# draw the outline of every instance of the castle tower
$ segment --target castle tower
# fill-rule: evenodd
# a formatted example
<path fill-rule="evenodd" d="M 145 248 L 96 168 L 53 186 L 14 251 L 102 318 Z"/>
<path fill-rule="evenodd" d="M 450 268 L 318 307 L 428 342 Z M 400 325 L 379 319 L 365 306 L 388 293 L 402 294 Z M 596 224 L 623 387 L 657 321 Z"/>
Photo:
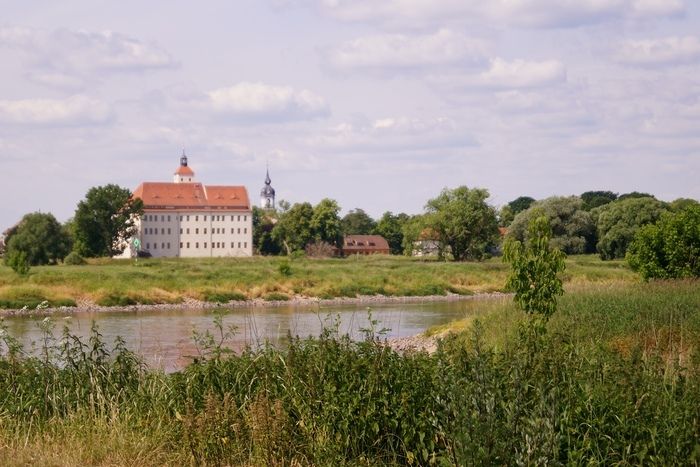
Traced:
<path fill-rule="evenodd" d="M 260 204 L 261 208 L 266 209 L 275 209 L 275 191 L 271 184 L 271 180 L 269 174 L 269 168 L 266 173 L 265 184 L 261 190 L 260 197 Z"/>
<path fill-rule="evenodd" d="M 174 173 L 174 177 L 173 179 L 174 183 L 191 183 L 195 181 L 194 176 L 194 172 L 188 165 L 188 159 L 183 148 L 182 155 L 180 159 L 180 165 Z"/>

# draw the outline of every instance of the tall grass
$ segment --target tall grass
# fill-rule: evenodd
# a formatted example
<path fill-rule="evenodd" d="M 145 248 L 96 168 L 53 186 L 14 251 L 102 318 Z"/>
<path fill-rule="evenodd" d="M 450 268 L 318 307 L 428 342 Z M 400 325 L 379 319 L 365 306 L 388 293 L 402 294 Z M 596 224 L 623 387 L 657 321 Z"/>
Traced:
<path fill-rule="evenodd" d="M 119 340 L 109 349 L 96 328 L 85 342 L 66 332 L 55 334 L 51 320 L 42 321 L 42 352 L 28 356 L 4 330 L 0 331 L 0 460 L 10 464 L 21 461 L 50 464 L 346 465 L 408 465 L 675 464 L 697 464 L 700 451 L 700 353 L 694 345 L 700 335 L 700 288 L 697 281 L 585 288 L 567 296 L 545 330 L 501 303 L 469 324 L 464 331 L 443 339 L 436 353 L 397 353 L 381 343 L 373 322 L 361 341 L 352 341 L 331 327 L 316 339 L 292 338 L 285 350 L 266 346 L 236 355 L 226 351 L 213 336 L 199 335 L 200 357 L 178 373 L 165 374 L 147 369 Z M 504 315 L 500 334 L 490 331 Z M 657 333 L 659 345 L 645 337 Z M 616 343 L 628 337 L 628 349 Z M 219 329 L 223 339 L 231 330 Z"/>

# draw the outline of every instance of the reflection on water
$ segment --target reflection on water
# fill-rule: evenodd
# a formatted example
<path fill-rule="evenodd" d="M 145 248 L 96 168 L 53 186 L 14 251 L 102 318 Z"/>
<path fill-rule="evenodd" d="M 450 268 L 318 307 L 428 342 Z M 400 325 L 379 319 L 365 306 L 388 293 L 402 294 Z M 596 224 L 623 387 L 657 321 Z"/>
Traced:
<path fill-rule="evenodd" d="M 79 313 L 67 315 L 56 314 L 51 317 L 56 324 L 55 335 L 59 336 L 64 325 L 68 326 L 71 332 L 84 338 L 89 335 L 92 322 L 96 322 L 105 341 L 111 346 L 117 336 L 121 336 L 126 342 L 128 348 L 142 355 L 150 366 L 172 371 L 183 367 L 198 353 L 193 341 L 193 329 L 214 331 L 214 310 L 191 309 L 137 312 Z M 268 341 L 275 345 L 284 345 L 288 335 L 305 337 L 319 335 L 324 327 L 330 327 L 337 321 L 339 334 L 347 334 L 356 339 L 362 336 L 361 329 L 369 327 L 367 308 L 362 306 L 341 306 L 316 309 L 286 307 L 235 309 L 227 310 L 223 318 L 224 327 L 235 326 L 237 331 L 229 346 L 237 351 L 247 346 L 256 346 Z M 402 337 L 417 334 L 432 326 L 459 319 L 485 305 L 484 300 L 469 300 L 457 302 L 379 305 L 371 307 L 372 319 L 378 320 L 377 329 L 387 328 L 386 337 Z M 13 317 L 5 319 L 10 334 L 17 338 L 29 349 L 39 341 L 42 335 L 36 323 L 44 317 Z"/>

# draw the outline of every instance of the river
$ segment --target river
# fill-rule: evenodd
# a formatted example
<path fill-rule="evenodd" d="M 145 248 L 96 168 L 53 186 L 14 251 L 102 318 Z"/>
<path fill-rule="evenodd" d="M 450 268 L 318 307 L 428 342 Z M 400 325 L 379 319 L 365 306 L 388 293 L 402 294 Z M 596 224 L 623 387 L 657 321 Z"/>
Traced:
<path fill-rule="evenodd" d="M 67 326 L 73 334 L 87 339 L 94 321 L 110 349 L 118 335 L 124 339 L 128 348 L 141 355 L 149 366 L 169 371 L 179 370 L 199 354 L 193 338 L 193 329 L 201 333 L 207 330 L 214 331 L 215 310 L 185 309 L 170 310 L 126 312 L 81 312 L 50 315 L 55 326 L 54 335 L 59 338 L 63 327 Z M 305 337 L 319 335 L 324 328 L 337 326 L 339 334 L 348 334 L 355 339 L 362 339 L 362 329 L 370 326 L 367 306 L 337 306 L 322 308 L 302 308 L 290 306 L 266 308 L 259 307 L 224 310 L 223 321 L 225 329 L 235 325 L 236 333 L 227 345 L 237 351 L 247 346 L 256 346 L 268 341 L 275 345 L 285 345 L 289 335 Z M 372 319 L 377 321 L 376 330 L 386 329 L 381 338 L 405 337 L 420 333 L 433 326 L 447 323 L 473 313 L 493 300 L 467 300 L 450 302 L 433 302 L 417 304 L 385 304 L 370 307 Z M 5 317 L 9 333 L 20 341 L 28 351 L 35 351 L 43 334 L 38 325 L 44 316 Z"/>

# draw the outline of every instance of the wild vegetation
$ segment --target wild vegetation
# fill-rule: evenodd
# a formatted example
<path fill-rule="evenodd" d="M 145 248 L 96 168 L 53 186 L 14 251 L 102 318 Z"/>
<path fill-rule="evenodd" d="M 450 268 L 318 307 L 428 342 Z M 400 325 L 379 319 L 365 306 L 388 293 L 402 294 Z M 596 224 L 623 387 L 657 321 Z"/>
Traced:
<path fill-rule="evenodd" d="M 292 339 L 285 350 L 266 347 L 233 355 L 217 344 L 231 332 L 219 320 L 220 335 L 197 335 L 202 355 L 183 370 L 169 375 L 147 369 L 120 341 L 107 346 L 96 328 L 87 342 L 56 330 L 49 318 L 39 323 L 45 333 L 36 354 L 27 355 L 5 331 L 0 329 L 0 462 L 4 464 L 101 465 L 376 465 L 649 464 L 670 465 L 698 463 L 700 430 L 700 316 L 697 312 L 700 292 L 697 281 L 612 284 L 580 287 L 565 296 L 543 332 L 534 331 L 527 316 L 511 303 L 498 302 L 472 318 L 464 330 L 444 340 L 436 353 L 397 353 L 381 343 L 376 329 L 367 329 L 365 339 L 356 343 L 328 328 L 318 339 Z"/>
<path fill-rule="evenodd" d="M 37 266 L 24 276 L 17 275 L 8 267 L 0 265 L 0 308 L 33 307 L 46 300 L 53 306 L 89 302 L 107 306 L 118 305 L 179 303 L 188 298 L 222 303 L 222 297 L 231 296 L 232 300 L 265 298 L 271 293 L 280 293 L 288 296 L 330 298 L 363 295 L 414 296 L 456 294 L 466 295 L 503 290 L 508 269 L 498 258 L 478 263 L 449 263 L 398 256 L 370 256 L 341 259 L 316 259 L 303 257 L 281 258 L 274 257 L 185 259 L 139 259 L 136 266 L 133 260 L 88 259 L 86 265 Z M 569 284 L 616 280 L 635 280 L 635 274 L 621 261 L 603 262 L 593 256 L 577 256 L 569 259 L 565 282 Z"/>

